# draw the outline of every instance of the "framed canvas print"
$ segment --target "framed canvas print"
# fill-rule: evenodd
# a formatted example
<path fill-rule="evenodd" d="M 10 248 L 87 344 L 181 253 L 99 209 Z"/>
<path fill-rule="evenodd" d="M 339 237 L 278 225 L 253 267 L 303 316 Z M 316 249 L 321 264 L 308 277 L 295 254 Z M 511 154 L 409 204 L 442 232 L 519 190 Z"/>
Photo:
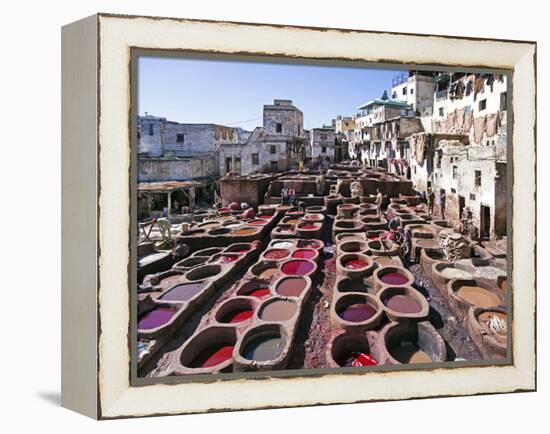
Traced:
<path fill-rule="evenodd" d="M 535 318 L 535 154 L 536 43 L 514 41 L 99 14 L 65 26 L 62 33 L 63 238 L 62 243 L 62 404 L 96 419 L 527 391 L 536 389 Z"/>

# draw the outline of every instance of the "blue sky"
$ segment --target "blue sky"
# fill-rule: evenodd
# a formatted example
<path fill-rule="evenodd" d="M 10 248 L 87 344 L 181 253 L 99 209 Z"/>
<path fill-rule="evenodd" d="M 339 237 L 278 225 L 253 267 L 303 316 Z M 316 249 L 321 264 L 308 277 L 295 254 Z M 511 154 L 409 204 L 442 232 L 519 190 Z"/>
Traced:
<path fill-rule="evenodd" d="M 398 70 L 342 67 L 200 59 L 141 57 L 139 61 L 138 102 L 138 112 L 142 115 L 146 112 L 152 115 L 165 117 L 170 120 L 185 123 L 214 123 L 244 128 L 250 130 L 262 124 L 262 109 L 264 104 L 272 103 L 273 99 L 292 99 L 294 103 L 304 114 L 304 127 L 308 129 L 330 123 L 331 119 L 339 114 L 352 115 L 358 106 L 375 97 L 380 97 L 385 89 L 390 89 L 392 77 L 402 72 Z"/>

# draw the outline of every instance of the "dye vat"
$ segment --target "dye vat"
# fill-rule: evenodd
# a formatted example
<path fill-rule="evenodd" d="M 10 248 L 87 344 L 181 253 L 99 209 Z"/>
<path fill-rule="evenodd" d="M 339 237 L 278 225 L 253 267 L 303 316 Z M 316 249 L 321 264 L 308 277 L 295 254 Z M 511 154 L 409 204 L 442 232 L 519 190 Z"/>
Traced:
<path fill-rule="evenodd" d="M 344 278 L 338 282 L 337 287 L 338 292 L 351 292 L 370 293 L 374 292 L 374 288 L 370 282 L 363 279 L 358 279 Z"/>
<path fill-rule="evenodd" d="M 254 312 L 252 309 L 246 308 L 241 309 L 237 309 L 227 314 L 221 318 L 220 322 L 225 323 L 239 323 L 247 320 L 251 318 Z"/>
<path fill-rule="evenodd" d="M 240 228 L 242 229 L 238 229 L 233 232 L 233 235 L 240 236 L 248 236 L 256 234 L 259 231 L 255 228 Z"/>
<path fill-rule="evenodd" d="M 384 304 L 390 309 L 396 312 L 401 313 L 411 314 L 415 313 L 419 313 L 422 309 L 421 305 L 413 298 L 406 295 L 396 294 L 387 299 Z"/>
<path fill-rule="evenodd" d="M 281 267 L 281 271 L 287 275 L 302 276 L 310 274 L 315 270 L 315 265 L 313 262 L 306 260 L 295 259 L 285 262 Z"/>
<path fill-rule="evenodd" d="M 390 352 L 392 356 L 401 363 L 406 364 L 425 363 L 429 363 L 433 362 L 432 358 L 425 352 L 420 349 L 417 345 L 412 342 L 403 342 L 402 340 L 401 345 L 392 348 Z"/>
<path fill-rule="evenodd" d="M 374 316 L 377 312 L 376 308 L 368 303 L 355 303 L 343 307 L 343 308 L 338 311 L 338 314 L 343 320 L 354 323 L 367 321 Z"/>
<path fill-rule="evenodd" d="M 302 222 L 304 223 L 300 223 L 298 227 L 301 230 L 316 230 L 320 228 L 319 224 L 307 222 Z"/>
<path fill-rule="evenodd" d="M 273 248 L 266 251 L 263 255 L 264 259 L 275 260 L 279 260 L 289 256 L 290 252 L 288 249 L 277 248 Z"/>
<path fill-rule="evenodd" d="M 290 249 L 294 247 L 294 245 L 292 242 L 286 241 L 278 241 L 272 244 L 273 249 L 274 248 L 281 249 Z"/>
<path fill-rule="evenodd" d="M 348 269 L 349 270 L 359 270 L 367 267 L 369 264 L 368 262 L 358 259 L 352 259 L 343 263 L 344 268 Z"/>
<path fill-rule="evenodd" d="M 190 368 L 209 368 L 214 367 L 223 363 L 231 359 L 233 353 L 234 345 L 228 345 L 221 344 L 217 345 L 214 345 L 207 348 L 200 352 L 192 361 L 189 365 Z"/>
<path fill-rule="evenodd" d="M 381 278 L 380 279 L 384 284 L 389 285 L 403 285 L 407 283 L 409 279 L 405 275 L 398 272 L 388 272 L 379 277 Z"/>
<path fill-rule="evenodd" d="M 317 258 L 318 254 L 316 250 L 308 249 L 297 249 L 292 253 L 291 257 L 293 258 L 304 259 L 308 259 L 313 260 Z"/>
<path fill-rule="evenodd" d="M 268 281 L 254 280 L 250 281 L 246 282 L 237 290 L 237 294 L 256 298 L 261 299 L 265 298 L 271 295 Z"/>
<path fill-rule="evenodd" d="M 195 282 L 193 283 L 186 283 L 177 285 L 167 291 L 158 298 L 161 300 L 166 301 L 170 301 L 181 302 L 190 300 L 203 290 L 206 286 L 206 282 Z"/>
<path fill-rule="evenodd" d="M 239 260 L 240 258 L 241 257 L 237 254 L 223 254 L 214 258 L 213 262 L 220 264 L 226 264 L 233 263 Z"/>
<path fill-rule="evenodd" d="M 161 279 L 157 285 L 154 285 L 162 290 L 165 290 L 179 283 L 184 279 L 183 275 L 179 274 L 174 274 L 176 275 L 169 276 Z"/>
<path fill-rule="evenodd" d="M 264 214 L 260 214 L 256 216 L 258 219 L 269 220 L 273 217 L 270 215 Z"/>
<path fill-rule="evenodd" d="M 365 334 L 360 335 L 344 333 L 332 338 L 327 347 L 327 361 L 330 367 L 349 367 L 372 366 L 378 364 L 377 360 L 372 356 L 369 344 Z"/>
<path fill-rule="evenodd" d="M 465 285 L 460 287 L 456 293 L 457 296 L 471 305 L 486 308 L 499 306 L 501 302 L 500 298 L 494 293 L 488 290 L 475 285 Z"/>
<path fill-rule="evenodd" d="M 281 356 L 286 346 L 286 339 L 279 334 L 263 334 L 250 340 L 245 346 L 243 352 L 244 359 L 262 362 L 275 360 Z"/>
<path fill-rule="evenodd" d="M 307 287 L 308 283 L 306 279 L 302 277 L 285 277 L 276 284 L 275 291 L 279 294 L 286 297 L 300 297 L 303 292 Z"/>
<path fill-rule="evenodd" d="M 173 318 L 177 311 L 176 307 L 162 306 L 158 306 L 142 315 L 138 319 L 138 330 L 152 330 L 158 328 L 167 324 Z"/>
<path fill-rule="evenodd" d="M 194 281 L 211 278 L 221 273 L 222 269 L 219 264 L 212 264 L 210 265 L 205 265 L 197 267 L 189 271 L 185 274 L 186 280 Z"/>
<path fill-rule="evenodd" d="M 297 245 L 298 248 L 303 248 L 314 249 L 316 250 L 321 248 L 322 246 L 321 242 L 320 242 L 316 240 L 298 240 Z"/>
<path fill-rule="evenodd" d="M 371 354 L 352 351 L 354 352 L 346 352 L 341 355 L 334 361 L 341 367 L 353 367 L 374 366 L 379 364 Z"/>
<path fill-rule="evenodd" d="M 277 299 L 272 301 L 270 300 L 260 308 L 259 314 L 259 318 L 265 321 L 275 321 L 277 322 L 286 321 L 292 318 L 296 314 L 297 310 L 297 306 L 295 302 L 279 299 Z"/>
<path fill-rule="evenodd" d="M 266 223 L 267 222 L 263 219 L 255 219 L 248 221 L 247 224 L 254 225 L 265 225 Z"/>

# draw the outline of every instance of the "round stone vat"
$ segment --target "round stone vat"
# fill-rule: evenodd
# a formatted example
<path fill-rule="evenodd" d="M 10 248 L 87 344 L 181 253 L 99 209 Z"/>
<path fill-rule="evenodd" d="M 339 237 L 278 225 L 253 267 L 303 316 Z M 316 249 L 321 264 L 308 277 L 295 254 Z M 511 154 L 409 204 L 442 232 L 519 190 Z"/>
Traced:
<path fill-rule="evenodd" d="M 356 205 L 351 203 L 343 203 L 345 204 L 338 205 L 337 208 L 337 215 L 346 218 L 352 218 L 356 215 L 360 208 Z"/>
<path fill-rule="evenodd" d="M 385 239 L 388 235 L 388 231 L 383 229 L 378 229 L 380 230 L 368 230 L 366 233 L 367 239 L 370 240 Z"/>
<path fill-rule="evenodd" d="M 276 209 L 274 206 L 270 205 L 259 205 L 258 208 L 258 212 L 265 215 L 272 216 L 275 214 L 276 210 Z"/>
<path fill-rule="evenodd" d="M 502 291 L 496 287 L 485 282 L 477 281 L 473 279 L 456 279 L 448 282 L 447 287 L 448 300 L 451 308 L 457 317 L 462 318 L 466 318 L 468 312 L 471 307 L 494 308 L 501 306 L 504 302 Z"/>
<path fill-rule="evenodd" d="M 259 261 L 250 268 L 250 273 L 255 276 L 262 280 L 269 281 L 273 280 L 277 276 L 280 274 L 279 267 L 278 263 L 274 261 Z"/>
<path fill-rule="evenodd" d="M 315 262 L 311 260 L 305 259 L 290 259 L 282 263 L 280 269 L 283 274 L 289 276 L 310 276 L 316 272 L 317 266 Z"/>
<path fill-rule="evenodd" d="M 414 283 L 414 275 L 409 271 L 403 267 L 389 265 L 387 266 L 380 267 L 375 270 L 373 275 L 374 279 L 374 284 L 377 291 L 386 286 L 412 286 Z"/>
<path fill-rule="evenodd" d="M 239 296 L 230 298 L 220 305 L 214 315 L 216 321 L 223 324 L 234 324 L 238 326 L 249 323 L 257 308 L 258 303 L 258 299 L 252 297 Z"/>
<path fill-rule="evenodd" d="M 189 302 L 205 291 L 207 287 L 209 287 L 211 283 L 207 281 L 198 281 L 194 282 L 179 283 L 173 286 L 163 293 L 158 299 L 159 301 L 180 303 L 183 302 Z"/>
<path fill-rule="evenodd" d="M 367 222 L 363 222 L 364 228 L 367 232 L 375 230 L 383 230 L 387 229 L 388 225 L 388 220 L 382 217 L 376 220 Z"/>
<path fill-rule="evenodd" d="M 432 220 L 431 223 L 434 226 L 438 229 L 440 230 L 443 229 L 447 229 L 452 227 L 451 223 L 447 220 Z"/>
<path fill-rule="evenodd" d="M 210 259 L 209 263 L 215 264 L 219 264 L 223 265 L 228 264 L 232 264 L 238 261 L 243 258 L 243 254 L 233 253 L 221 253 L 216 255 L 215 255 Z"/>
<path fill-rule="evenodd" d="M 236 253 L 245 254 L 251 251 L 252 249 L 252 244 L 250 243 L 234 243 L 229 246 L 222 251 L 225 253 Z"/>
<path fill-rule="evenodd" d="M 226 227 L 222 227 L 218 228 L 210 229 L 208 231 L 208 235 L 215 236 L 227 235 L 228 234 L 231 232 L 231 229 Z"/>
<path fill-rule="evenodd" d="M 235 327 L 220 326 L 211 326 L 204 329 L 200 330 L 187 341 L 176 354 L 176 365 L 173 373 L 180 375 L 226 372 L 231 372 L 234 350 L 237 340 L 237 333 Z"/>
<path fill-rule="evenodd" d="M 306 213 L 319 213 L 324 215 L 327 212 L 326 207 L 322 206 L 308 206 L 310 207 L 306 207 Z"/>
<path fill-rule="evenodd" d="M 348 241 L 344 241 L 339 244 L 338 248 L 341 253 L 361 253 L 365 254 L 368 250 L 368 246 L 367 242 L 359 240 L 350 240 Z"/>
<path fill-rule="evenodd" d="M 360 278 L 356 279 L 346 277 L 338 280 L 337 279 L 336 288 L 337 291 L 343 293 L 353 292 L 360 293 L 371 293 L 371 294 L 375 292 L 374 287 L 370 281 L 365 279 Z"/>
<path fill-rule="evenodd" d="M 334 236 L 335 242 L 337 245 L 340 243 L 347 241 L 355 240 L 362 241 L 366 240 L 366 235 L 365 233 L 355 232 L 341 232 Z"/>
<path fill-rule="evenodd" d="M 307 221 L 303 221 L 296 226 L 298 236 L 302 238 L 320 238 L 322 231 L 323 227 L 321 223 L 317 222 Z"/>
<path fill-rule="evenodd" d="M 278 237 L 280 238 L 284 237 L 293 236 L 296 234 L 296 230 L 295 225 L 282 224 L 278 224 L 273 230 L 272 232 L 272 236 Z"/>
<path fill-rule="evenodd" d="M 474 266 L 488 266 L 490 263 L 491 258 L 492 260 L 492 255 L 485 249 L 479 245 L 473 243 L 470 248 L 470 258 Z"/>
<path fill-rule="evenodd" d="M 208 256 L 192 256 L 175 263 L 172 267 L 173 269 L 178 270 L 182 270 L 186 271 L 202 265 L 207 262 L 211 258 Z"/>
<path fill-rule="evenodd" d="M 236 370 L 241 371 L 282 369 L 286 367 L 290 353 L 290 337 L 286 328 L 279 324 L 275 323 L 265 323 L 249 329 L 245 333 L 238 341 L 235 351 Z"/>
<path fill-rule="evenodd" d="M 281 224 L 290 225 L 296 225 L 302 221 L 301 218 L 297 217 L 294 217 L 286 216 L 281 220 Z"/>
<path fill-rule="evenodd" d="M 390 286 L 382 288 L 377 294 L 377 297 L 382 305 L 387 317 L 391 320 L 399 322 L 403 321 L 412 320 L 419 321 L 427 318 L 429 313 L 429 305 L 426 299 L 420 292 L 409 286 Z"/>
<path fill-rule="evenodd" d="M 331 338 L 327 346 L 326 357 L 327 363 L 329 367 L 361 367 L 378 365 L 377 361 L 371 353 L 371 349 L 365 334 L 350 334 L 345 332 L 336 335 Z"/>
<path fill-rule="evenodd" d="M 286 322 L 295 319 L 299 312 L 299 307 L 295 301 L 277 297 L 273 297 L 265 301 L 259 308 L 257 316 L 260 320 L 267 322 Z"/>
<path fill-rule="evenodd" d="M 335 220 L 333 227 L 340 230 L 346 230 L 348 231 L 353 230 L 360 230 L 361 226 L 362 225 L 358 222 L 354 220 L 337 220 L 336 222 Z"/>
<path fill-rule="evenodd" d="M 346 293 L 335 299 L 331 308 L 331 320 L 337 327 L 359 331 L 363 331 L 375 328 L 381 321 L 383 314 L 383 310 L 378 300 L 372 294 L 358 293 Z"/>
<path fill-rule="evenodd" d="M 261 229 L 258 227 L 244 226 L 242 227 L 234 229 L 232 233 L 233 236 L 244 237 L 254 236 L 258 234 L 259 233 Z"/>
<path fill-rule="evenodd" d="M 296 247 L 300 249 L 312 249 L 316 250 L 320 253 L 323 249 L 325 244 L 321 241 L 317 239 L 301 239 L 296 241 Z"/>
<path fill-rule="evenodd" d="M 215 255 L 225 250 L 221 247 L 210 247 L 212 248 L 207 248 L 199 250 L 195 252 L 190 256 L 192 257 L 199 256 L 206 257 L 210 257 Z"/>
<path fill-rule="evenodd" d="M 390 364 L 409 364 L 442 362 L 446 360 L 447 355 L 444 341 L 431 324 L 426 321 L 421 322 L 405 322 L 397 323 L 393 322 L 386 325 L 380 334 L 380 338 L 386 360 Z"/>
<path fill-rule="evenodd" d="M 255 218 L 254 219 L 248 220 L 246 223 L 249 225 L 258 226 L 262 226 L 268 223 L 267 222 L 265 219 Z"/>
<path fill-rule="evenodd" d="M 222 271 L 222 266 L 218 264 L 208 264 L 206 265 L 202 265 L 195 268 L 189 271 L 185 275 L 186 279 L 190 281 L 196 281 L 206 279 L 210 279 L 215 277 L 219 275 Z"/>
<path fill-rule="evenodd" d="M 292 258 L 301 259 L 308 259 L 313 261 L 317 261 L 319 257 L 319 253 L 317 250 L 313 249 L 307 249 L 303 248 L 305 249 L 296 249 L 291 255 Z"/>
<path fill-rule="evenodd" d="M 485 360 L 505 358 L 507 355 L 507 336 L 508 322 L 507 313 L 504 309 L 498 308 L 480 308 L 478 307 L 469 309 L 467 320 L 467 328 L 473 341 Z"/>
<path fill-rule="evenodd" d="M 336 266 L 337 272 L 341 275 L 353 278 L 366 277 L 371 274 L 375 266 L 371 257 L 361 253 L 346 253 L 339 256 L 336 261 Z"/>
<path fill-rule="evenodd" d="M 372 255 L 379 256 L 396 256 L 399 252 L 399 245 L 389 240 L 370 240 L 367 242 L 368 248 Z"/>
<path fill-rule="evenodd" d="M 317 213 L 306 213 L 303 218 L 304 221 L 316 222 L 320 222 L 324 221 L 325 218 L 323 214 Z"/>
<path fill-rule="evenodd" d="M 434 263 L 449 263 L 445 259 L 443 253 L 441 249 L 421 249 L 420 256 L 420 265 L 425 273 L 432 279 L 432 267 Z"/>
<path fill-rule="evenodd" d="M 205 221 L 197 225 L 197 227 L 199 227 L 203 229 L 209 229 L 216 228 L 221 226 L 221 222 L 217 221 L 209 220 L 207 221 Z"/>
<path fill-rule="evenodd" d="M 152 303 L 149 309 L 139 314 L 137 320 L 137 332 L 139 337 L 153 339 L 165 336 L 170 336 L 171 333 L 180 326 L 185 317 L 184 312 L 186 305 L 165 303 Z"/>
<path fill-rule="evenodd" d="M 285 276 L 278 279 L 273 285 L 275 293 L 285 297 L 295 297 L 299 298 L 305 295 L 311 288 L 311 280 L 309 277 L 299 276 Z"/>
<path fill-rule="evenodd" d="M 269 282 L 270 281 L 258 279 L 248 279 L 241 282 L 238 289 L 237 288 L 236 294 L 242 296 L 254 297 L 258 299 L 263 299 L 272 295 Z"/>
<path fill-rule="evenodd" d="M 268 249 L 262 253 L 261 258 L 265 260 L 274 261 L 281 260 L 290 256 L 290 250 L 285 248 L 270 248 L 272 249 Z"/>
<path fill-rule="evenodd" d="M 435 236 L 435 232 L 429 224 L 410 224 L 407 228 L 411 233 L 412 238 L 420 238 L 433 239 Z"/>
<path fill-rule="evenodd" d="M 294 249 L 295 247 L 295 241 L 293 240 L 275 240 L 277 241 L 272 241 L 270 244 L 270 248 L 281 249 Z"/>
<path fill-rule="evenodd" d="M 200 236 L 205 234 L 206 232 L 206 230 L 205 229 L 197 228 L 191 228 L 189 229 L 181 232 L 182 237 L 183 236 Z"/>
<path fill-rule="evenodd" d="M 439 262 L 435 262 L 432 266 L 431 277 L 433 282 L 437 289 L 445 295 L 447 288 L 448 282 L 454 279 L 473 279 L 472 274 L 460 268 L 456 264 L 445 262 L 446 263 Z"/>

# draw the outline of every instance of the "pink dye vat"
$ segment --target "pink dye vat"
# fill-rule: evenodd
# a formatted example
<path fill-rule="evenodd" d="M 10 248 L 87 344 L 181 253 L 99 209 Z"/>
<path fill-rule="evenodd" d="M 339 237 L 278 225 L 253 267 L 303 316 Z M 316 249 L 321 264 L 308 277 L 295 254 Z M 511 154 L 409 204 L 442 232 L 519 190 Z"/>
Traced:
<path fill-rule="evenodd" d="M 269 288 L 258 288 L 254 290 L 247 294 L 247 296 L 255 297 L 261 299 L 262 299 L 270 295 L 271 293 Z"/>
<path fill-rule="evenodd" d="M 367 320 L 372 317 L 376 314 L 376 309 L 368 303 L 355 303 L 357 304 L 352 304 L 346 307 L 339 312 L 339 316 L 346 321 L 351 322 L 362 322 Z"/>
<path fill-rule="evenodd" d="M 286 249 L 270 249 L 265 252 L 264 257 L 267 259 L 272 259 L 276 260 L 281 259 L 288 256 L 290 252 Z"/>
<path fill-rule="evenodd" d="M 408 278 L 404 275 L 400 273 L 396 272 L 391 272 L 383 274 L 380 278 L 380 280 L 384 283 L 388 285 L 403 285 L 407 283 L 408 283 Z"/>
<path fill-rule="evenodd" d="M 245 309 L 247 310 L 236 311 L 232 312 L 224 317 L 222 321 L 222 322 L 227 323 L 237 323 L 242 322 L 252 317 L 253 314 L 253 310 L 249 309 Z"/>
<path fill-rule="evenodd" d="M 258 220 L 259 219 L 269 220 L 273 217 L 272 216 L 265 214 L 261 214 L 257 215 Z"/>
<path fill-rule="evenodd" d="M 357 270 L 365 268 L 370 264 L 362 260 L 354 259 L 345 262 L 344 267 L 349 270 Z"/>
<path fill-rule="evenodd" d="M 312 259 L 316 257 L 317 253 L 315 250 L 309 249 L 299 249 L 294 252 L 293 252 L 292 256 L 293 258 L 306 259 Z"/>
<path fill-rule="evenodd" d="M 319 225 L 312 223 L 303 223 L 298 226 L 299 229 L 308 230 L 315 230 L 319 228 Z"/>
<path fill-rule="evenodd" d="M 282 265 L 281 270 L 284 274 L 289 275 L 299 275 L 297 276 L 305 275 L 309 273 L 314 270 L 315 266 L 314 264 L 308 261 L 302 260 L 290 260 Z"/>
<path fill-rule="evenodd" d="M 138 329 L 143 330 L 151 330 L 157 328 L 166 324 L 170 321 L 177 311 L 175 308 L 169 307 L 157 307 L 152 310 L 146 313 L 139 319 L 138 324 Z"/>

